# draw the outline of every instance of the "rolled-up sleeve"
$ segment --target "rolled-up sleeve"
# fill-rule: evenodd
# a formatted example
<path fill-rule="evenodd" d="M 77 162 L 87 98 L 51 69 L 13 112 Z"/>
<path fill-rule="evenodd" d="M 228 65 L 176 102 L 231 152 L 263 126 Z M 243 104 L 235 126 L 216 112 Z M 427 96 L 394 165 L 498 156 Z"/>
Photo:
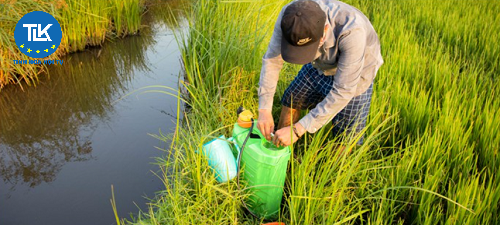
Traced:
<path fill-rule="evenodd" d="M 274 95 L 276 90 L 277 83 L 279 78 L 279 74 L 283 66 L 284 62 L 281 55 L 281 41 L 282 37 L 281 24 L 281 20 L 284 10 L 286 7 L 285 5 L 281 11 L 275 24 L 273 34 L 269 43 L 267 51 L 263 58 L 261 71 L 260 76 L 258 93 L 259 99 L 259 109 L 272 109 Z"/>
<path fill-rule="evenodd" d="M 310 133 L 314 133 L 329 121 L 345 107 L 351 100 L 354 96 L 356 92 L 358 84 L 364 64 L 364 60 L 366 41 L 365 31 L 360 28 L 355 30 L 351 30 L 350 33 L 341 38 L 338 44 L 340 53 L 337 67 L 337 71 L 334 78 L 333 87 L 324 100 L 317 104 L 318 105 L 298 122 Z"/>

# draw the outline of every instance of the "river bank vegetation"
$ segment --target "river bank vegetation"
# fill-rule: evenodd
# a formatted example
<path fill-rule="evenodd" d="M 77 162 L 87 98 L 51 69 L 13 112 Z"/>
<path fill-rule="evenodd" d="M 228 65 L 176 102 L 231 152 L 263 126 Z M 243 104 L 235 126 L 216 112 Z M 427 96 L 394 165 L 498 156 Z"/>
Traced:
<path fill-rule="evenodd" d="M 38 1 L 26 0 L 16 0 L 10 1 L 4 0 L 0 2 L 0 14 L 2 19 L 0 21 L 0 89 L 8 84 L 16 84 L 22 87 L 26 85 L 36 85 L 36 81 L 41 73 L 47 71 L 46 65 L 28 64 L 14 64 L 13 60 L 27 60 L 31 59 L 19 51 L 14 39 L 14 32 L 16 24 L 26 13 L 34 11 L 44 11 L 54 16 L 61 25 L 63 34 L 61 43 L 56 53 L 51 55 L 46 59 L 56 59 L 68 53 L 81 51 L 90 46 L 101 46 L 106 39 L 110 39 L 138 33 L 141 26 L 141 17 L 145 10 L 146 4 L 144 0 L 127 0 L 123 1 L 117 0 L 102 1 L 96 0 L 85 1 L 75 0 Z"/>
<path fill-rule="evenodd" d="M 496 1 L 425 0 L 379 1 L 346 0 L 369 16 L 380 37 L 385 63 L 377 75 L 364 145 L 355 149 L 352 139 L 343 153 L 334 149 L 337 141 L 329 135 L 329 125 L 315 134 L 309 134 L 293 147 L 293 157 L 289 166 L 279 221 L 291 224 L 500 224 L 500 159 L 498 155 L 500 140 L 500 99 L 499 66 L 500 3 Z M 187 110 L 178 112 L 178 118 L 183 117 L 183 123 L 179 123 L 175 133 L 170 135 L 158 134 L 158 138 L 172 143 L 166 151 L 167 157 L 157 159 L 162 168 L 165 188 L 152 203 L 150 209 L 139 214 L 133 223 L 162 224 L 256 224 L 262 223 L 244 211 L 241 201 L 248 193 L 237 189 L 235 180 L 218 185 L 205 159 L 196 153 L 205 142 L 221 134 L 229 136 L 236 117 L 236 108 L 241 105 L 257 113 L 257 90 L 262 57 L 266 50 L 277 15 L 286 1 L 221 1 L 199 0 L 188 11 L 189 28 L 187 33 L 178 33 L 184 67 L 183 95 L 179 96 L 179 108 L 185 102 Z M 279 98 L 301 67 L 286 64 L 280 78 L 274 103 L 274 116 L 277 121 L 279 107 Z M 175 90 L 158 87 L 159 91 L 175 94 Z"/>

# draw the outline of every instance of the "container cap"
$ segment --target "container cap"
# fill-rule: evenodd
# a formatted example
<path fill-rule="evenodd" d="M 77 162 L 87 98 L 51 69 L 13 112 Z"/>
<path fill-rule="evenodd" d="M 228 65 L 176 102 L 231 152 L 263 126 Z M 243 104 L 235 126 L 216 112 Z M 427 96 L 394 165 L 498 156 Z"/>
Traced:
<path fill-rule="evenodd" d="M 242 121 L 246 122 L 250 122 L 253 117 L 253 113 L 252 112 L 248 110 L 245 110 L 239 114 L 239 119 Z"/>

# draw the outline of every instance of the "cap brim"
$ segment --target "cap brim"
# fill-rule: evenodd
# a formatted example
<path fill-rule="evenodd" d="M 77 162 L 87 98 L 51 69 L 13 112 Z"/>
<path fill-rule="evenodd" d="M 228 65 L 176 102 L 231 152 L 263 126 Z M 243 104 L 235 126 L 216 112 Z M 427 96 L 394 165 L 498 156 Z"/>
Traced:
<path fill-rule="evenodd" d="M 308 44 L 310 45 L 302 46 L 295 46 L 290 44 L 287 40 L 283 38 L 281 44 L 281 52 L 283 60 L 290 63 L 303 65 L 311 62 L 314 60 L 317 53 L 320 42 L 320 41 L 315 42 Z"/>

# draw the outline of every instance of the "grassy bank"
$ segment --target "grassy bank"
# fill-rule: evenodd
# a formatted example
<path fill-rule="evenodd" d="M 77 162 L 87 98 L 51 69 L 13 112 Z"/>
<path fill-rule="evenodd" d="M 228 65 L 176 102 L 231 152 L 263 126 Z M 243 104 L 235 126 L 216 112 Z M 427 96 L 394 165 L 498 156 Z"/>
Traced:
<path fill-rule="evenodd" d="M 498 155 L 500 140 L 500 105 L 499 60 L 500 48 L 497 44 L 500 31 L 500 3 L 496 1 L 423 0 L 375 1 L 347 0 L 369 17 L 380 37 L 385 61 L 376 79 L 365 144 L 355 150 L 352 140 L 348 145 L 348 150 L 342 153 L 335 151 L 336 140 L 331 137 L 328 126 L 315 134 L 307 135 L 293 148 L 293 155 L 302 161 L 292 160 L 289 166 L 280 221 L 292 224 L 500 224 L 500 159 Z M 183 85 L 187 95 L 182 96 L 189 107 L 187 112 L 177 112 L 185 118 L 173 135 L 158 135 L 159 140 L 172 141 L 167 157 L 157 160 L 162 167 L 165 187 L 149 210 L 140 214 L 134 223 L 163 224 L 256 224 L 261 223 L 243 211 L 241 200 L 247 194 L 237 189 L 234 181 L 218 184 L 203 157 L 195 153 L 203 143 L 220 134 L 230 135 L 231 127 L 236 118 L 235 109 L 241 104 L 257 113 L 257 91 L 261 60 L 267 46 L 277 14 L 286 1 L 219 1 L 199 0 L 190 11 L 190 28 L 181 44 L 185 74 Z M 274 103 L 274 117 L 278 116 L 279 98 L 300 67 L 286 64 L 280 78 Z M 179 110 L 184 101 L 179 96 Z"/>
<path fill-rule="evenodd" d="M 87 1 L 73 0 L 41 1 L 21 0 L 7 1 L 0 1 L 0 13 L 1 17 L 0 24 L 0 89 L 6 85 L 12 83 L 20 86 L 27 85 L 36 85 L 37 76 L 47 69 L 44 66 L 27 64 L 19 65 L 14 64 L 12 60 L 27 60 L 31 59 L 19 51 L 14 39 L 14 32 L 16 24 L 26 13 L 34 11 L 43 11 L 49 13 L 55 17 L 61 25 L 63 34 L 61 44 L 55 54 L 50 55 L 48 59 L 57 59 L 61 56 L 68 53 L 84 50 L 87 46 L 99 46 L 108 38 L 122 37 L 129 34 L 134 34 L 138 32 L 141 24 L 141 15 L 144 11 L 144 0 L 129 0 L 123 1 L 115 0 L 103 1 L 95 0 Z"/>

